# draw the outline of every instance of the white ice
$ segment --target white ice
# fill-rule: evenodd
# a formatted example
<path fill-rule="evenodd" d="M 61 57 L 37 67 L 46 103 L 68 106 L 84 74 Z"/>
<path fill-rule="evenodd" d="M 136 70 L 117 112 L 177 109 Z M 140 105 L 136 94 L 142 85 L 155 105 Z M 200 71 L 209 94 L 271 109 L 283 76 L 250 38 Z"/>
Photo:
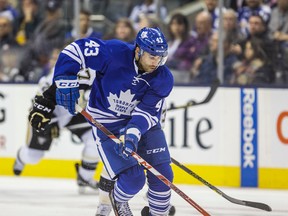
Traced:
<path fill-rule="evenodd" d="M 98 195 L 94 192 L 89 191 L 85 194 L 80 195 L 75 180 L 67 179 L 30 178 L 26 177 L 12 177 L 0 176 L 0 216 L 95 216 L 96 208 L 98 201 Z M 205 186 L 176 185 L 194 201 L 204 209 L 211 215 L 220 216 L 288 216 L 288 190 L 245 189 L 222 187 L 217 187 L 231 197 L 239 199 L 266 203 L 272 208 L 272 212 L 268 212 L 231 203 L 209 188 Z M 181 216 L 202 215 L 177 194 L 173 191 L 172 196 L 172 203 L 176 208 L 176 216 Z M 148 188 L 144 188 L 141 192 L 134 197 L 130 202 L 130 206 L 135 216 L 140 216 L 141 209 L 147 204 L 143 196 Z"/>

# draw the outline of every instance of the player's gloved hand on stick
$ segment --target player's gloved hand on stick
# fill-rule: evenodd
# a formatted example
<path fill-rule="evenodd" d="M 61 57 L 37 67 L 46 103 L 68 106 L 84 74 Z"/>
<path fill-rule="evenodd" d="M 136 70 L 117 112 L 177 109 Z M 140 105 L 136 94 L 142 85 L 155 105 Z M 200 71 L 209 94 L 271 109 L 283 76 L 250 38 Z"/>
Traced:
<path fill-rule="evenodd" d="M 80 95 L 79 92 L 79 80 L 78 82 L 77 77 L 76 75 L 74 76 L 60 76 L 55 78 L 55 82 L 57 87 L 56 92 L 56 101 L 57 105 L 60 105 L 67 109 L 73 116 L 76 113 L 75 106 Z"/>
<path fill-rule="evenodd" d="M 42 96 L 35 96 L 33 107 L 29 114 L 28 119 L 32 127 L 36 129 L 37 131 L 41 130 L 44 131 L 48 125 L 51 119 L 52 115 L 53 112 L 55 108 L 55 104 L 51 101 L 47 99 Z"/>
<path fill-rule="evenodd" d="M 134 150 L 134 152 L 137 150 L 138 146 L 138 142 L 140 138 L 140 133 L 138 129 L 134 128 L 130 128 L 128 129 L 124 128 L 120 130 L 120 135 L 119 139 L 121 140 L 121 143 L 115 145 L 115 150 L 117 154 L 126 160 L 128 160 L 131 155 Z"/>

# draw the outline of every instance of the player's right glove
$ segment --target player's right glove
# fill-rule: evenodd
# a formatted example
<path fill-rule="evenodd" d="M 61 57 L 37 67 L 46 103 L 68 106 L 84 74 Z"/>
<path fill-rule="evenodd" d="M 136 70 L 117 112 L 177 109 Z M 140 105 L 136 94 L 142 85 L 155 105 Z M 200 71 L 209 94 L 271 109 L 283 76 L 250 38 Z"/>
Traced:
<path fill-rule="evenodd" d="M 56 103 L 59 105 L 64 106 L 73 116 L 76 113 L 75 106 L 80 95 L 79 92 L 79 81 L 77 80 L 77 76 L 60 76 L 55 78 L 55 82 L 57 87 L 56 92 Z"/>
<path fill-rule="evenodd" d="M 134 150 L 134 152 L 137 150 L 139 138 L 140 138 L 140 133 L 138 129 L 134 128 L 131 130 L 124 128 L 120 130 L 120 135 L 119 139 L 121 140 L 121 143 L 115 145 L 115 150 L 117 154 L 126 160 L 128 160 Z M 134 133 L 135 131 L 136 133 L 136 134 Z M 132 134 L 131 132 L 132 130 Z"/>
<path fill-rule="evenodd" d="M 53 112 L 55 108 L 55 104 L 51 101 L 47 99 L 42 96 L 35 96 L 33 107 L 29 114 L 28 119 L 32 127 L 36 129 L 37 131 L 41 130 L 44 131 L 48 125 L 51 119 L 52 115 Z"/>

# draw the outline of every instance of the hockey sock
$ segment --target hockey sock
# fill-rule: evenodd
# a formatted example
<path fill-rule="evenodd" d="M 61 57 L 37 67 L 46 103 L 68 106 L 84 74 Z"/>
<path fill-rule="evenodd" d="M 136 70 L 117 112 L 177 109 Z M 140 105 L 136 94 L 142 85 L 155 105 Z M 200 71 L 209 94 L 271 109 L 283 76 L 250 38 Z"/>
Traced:
<path fill-rule="evenodd" d="M 96 168 L 98 164 L 98 162 L 94 163 L 88 162 L 82 160 L 81 165 L 79 168 L 79 174 L 84 180 L 89 181 L 92 179 L 93 179 Z"/>
<path fill-rule="evenodd" d="M 149 185 L 148 194 L 148 200 L 149 204 L 150 212 L 153 215 L 167 215 L 169 211 L 170 207 L 171 189 L 161 181 L 158 178 L 148 171 L 148 181 Z M 171 167 L 169 163 L 166 163 L 155 166 L 155 169 L 159 170 L 168 180 L 172 182 L 173 178 L 173 173 Z"/>
<path fill-rule="evenodd" d="M 144 172 L 143 167 L 139 166 L 140 165 L 136 165 L 122 172 L 119 176 L 114 187 L 114 197 L 116 201 L 121 202 L 127 202 L 137 193 L 142 189 L 145 183 L 145 176 Z"/>
<path fill-rule="evenodd" d="M 115 181 L 114 180 L 110 180 L 107 173 L 105 169 L 103 169 L 100 177 L 99 184 L 99 205 L 103 204 L 108 205 L 110 205 L 109 192 L 113 189 Z"/>
<path fill-rule="evenodd" d="M 26 146 L 23 146 L 19 151 L 18 158 L 19 156 L 20 161 L 24 164 L 37 164 L 42 159 L 44 155 L 44 151 L 42 150 L 33 149 Z"/>
<path fill-rule="evenodd" d="M 118 187 L 117 182 L 116 183 L 114 189 L 114 199 L 118 202 L 122 203 L 123 202 L 127 202 L 132 198 L 134 197 L 134 194 L 130 195 L 132 194 L 128 194 L 124 192 Z"/>
<path fill-rule="evenodd" d="M 152 212 L 152 215 L 167 215 L 169 211 L 170 207 L 170 203 L 171 191 L 164 191 L 158 192 L 160 191 L 154 191 L 150 189 L 148 191 L 148 199 L 150 211 L 151 214 Z"/>

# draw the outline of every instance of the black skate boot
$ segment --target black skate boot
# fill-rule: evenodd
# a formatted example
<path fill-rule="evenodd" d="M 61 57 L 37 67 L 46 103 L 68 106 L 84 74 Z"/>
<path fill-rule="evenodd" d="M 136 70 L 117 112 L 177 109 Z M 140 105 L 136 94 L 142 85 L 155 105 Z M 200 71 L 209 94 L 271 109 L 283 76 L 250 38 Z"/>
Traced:
<path fill-rule="evenodd" d="M 15 162 L 14 161 L 13 170 L 14 174 L 18 176 L 21 175 L 21 174 L 23 170 L 25 165 L 21 160 L 19 157 L 19 151 L 18 151 Z"/>
<path fill-rule="evenodd" d="M 142 209 L 141 214 L 141 216 L 151 216 L 150 211 L 149 213 L 149 208 L 150 207 L 146 206 Z M 174 206 L 172 205 L 170 205 L 170 207 L 169 211 L 168 216 L 174 216 L 176 212 L 176 210 Z"/>
<path fill-rule="evenodd" d="M 150 216 L 149 209 L 149 208 L 150 207 L 146 206 L 142 209 L 141 214 L 141 216 Z"/>
<path fill-rule="evenodd" d="M 132 212 L 129 206 L 128 202 L 118 202 L 114 199 L 114 195 L 113 188 L 109 194 L 109 196 L 115 215 L 118 216 L 133 216 Z"/>
<path fill-rule="evenodd" d="M 168 216 L 174 216 L 176 212 L 176 210 L 175 206 L 171 205 L 170 206 L 170 207 L 169 211 Z"/>
<path fill-rule="evenodd" d="M 93 180 L 88 181 L 82 178 L 82 177 L 79 173 L 79 168 L 80 164 L 78 163 L 76 163 L 75 166 L 77 174 L 77 183 L 79 187 L 79 193 L 85 193 L 85 187 L 89 187 L 95 190 L 98 190 L 99 186 L 99 183 L 97 181 Z"/>

